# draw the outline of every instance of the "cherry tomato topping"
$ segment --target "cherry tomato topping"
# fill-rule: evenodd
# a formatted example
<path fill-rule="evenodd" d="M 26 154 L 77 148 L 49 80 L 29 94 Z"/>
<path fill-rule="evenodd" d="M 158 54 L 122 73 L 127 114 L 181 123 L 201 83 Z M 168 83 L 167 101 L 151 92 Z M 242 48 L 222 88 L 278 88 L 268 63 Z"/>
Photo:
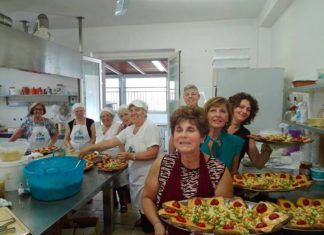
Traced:
<path fill-rule="evenodd" d="M 175 213 L 177 211 L 171 208 L 167 208 L 164 210 L 168 213 Z"/>
<path fill-rule="evenodd" d="M 194 204 L 197 205 L 201 205 L 202 203 L 201 199 L 197 198 L 196 200 L 195 198 Z"/>
<path fill-rule="evenodd" d="M 258 213 L 263 213 L 267 211 L 267 205 L 264 203 L 260 203 L 257 207 L 256 209 Z"/>
<path fill-rule="evenodd" d="M 210 204 L 213 205 L 219 205 L 219 201 L 217 199 L 213 199 Z"/>
<path fill-rule="evenodd" d="M 269 219 L 272 220 L 279 218 L 279 215 L 277 213 L 273 213 L 269 215 Z"/>
<path fill-rule="evenodd" d="M 263 222 L 261 222 L 257 224 L 256 227 L 257 228 L 262 228 L 267 227 L 267 224 Z"/>
<path fill-rule="evenodd" d="M 174 201 L 172 204 L 172 206 L 177 207 L 175 208 L 180 208 L 180 203 L 178 201 Z"/>
<path fill-rule="evenodd" d="M 291 208 L 291 207 L 290 203 L 285 202 L 284 205 L 285 208 Z"/>
<path fill-rule="evenodd" d="M 196 225 L 199 227 L 206 227 L 205 223 L 197 223 Z"/>
<path fill-rule="evenodd" d="M 308 199 L 304 199 L 302 202 L 304 206 L 306 206 L 310 205 L 310 201 Z"/>
<path fill-rule="evenodd" d="M 233 207 L 242 207 L 242 203 L 237 201 L 235 203 L 234 201 Z"/>
<path fill-rule="evenodd" d="M 312 206 L 320 206 L 321 204 L 321 202 L 316 200 L 315 201 L 314 200 L 312 204 L 314 205 Z"/>
<path fill-rule="evenodd" d="M 223 229 L 234 229 L 234 226 L 229 224 L 225 224 L 223 227 Z"/>
<path fill-rule="evenodd" d="M 176 220 L 183 223 L 186 223 L 186 219 L 184 217 L 180 216 L 176 216 Z"/>
<path fill-rule="evenodd" d="M 306 221 L 304 220 L 298 220 L 296 224 L 299 225 L 306 225 Z"/>

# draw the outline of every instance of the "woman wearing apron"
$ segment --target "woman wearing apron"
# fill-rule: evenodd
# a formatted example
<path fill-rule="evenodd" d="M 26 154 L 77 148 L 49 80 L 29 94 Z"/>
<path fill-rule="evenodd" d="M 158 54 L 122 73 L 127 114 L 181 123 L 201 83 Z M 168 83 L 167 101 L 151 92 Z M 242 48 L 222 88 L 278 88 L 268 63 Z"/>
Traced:
<path fill-rule="evenodd" d="M 26 137 L 30 145 L 30 149 L 34 149 L 49 146 L 53 146 L 56 142 L 58 137 L 58 133 L 53 122 L 43 116 L 46 112 L 44 104 L 36 102 L 31 105 L 29 114 L 20 127 L 11 137 L 9 141 L 11 142 L 16 140 L 24 135 Z"/>
<path fill-rule="evenodd" d="M 78 151 L 82 148 L 84 147 L 95 143 L 96 135 L 96 131 L 95 127 L 94 120 L 85 117 L 85 110 L 84 105 L 80 103 L 77 103 L 72 106 L 72 110 L 76 118 L 69 122 L 67 126 L 66 125 L 66 130 L 64 139 L 64 143 L 67 147 L 68 151 L 72 152 L 73 151 Z"/>
<path fill-rule="evenodd" d="M 139 209 L 141 214 L 141 223 L 143 231 L 147 234 L 147 221 L 143 213 L 140 202 L 140 196 L 144 187 L 144 182 L 150 168 L 154 160 L 158 155 L 161 141 L 159 128 L 157 126 L 147 119 L 147 114 L 148 108 L 145 102 L 140 100 L 135 100 L 129 104 L 128 108 L 130 112 L 131 120 L 133 124 L 122 131 L 115 137 L 110 140 L 103 141 L 97 144 L 83 148 L 80 152 L 80 156 L 84 156 L 87 152 L 96 150 L 100 151 L 117 146 L 121 144 L 125 144 L 126 152 L 121 152 L 117 155 L 119 159 L 128 161 L 129 179 L 132 206 Z"/>
<path fill-rule="evenodd" d="M 173 154 L 167 154 L 163 157 L 158 159 L 154 162 L 146 179 L 141 201 L 144 209 L 145 215 L 150 222 L 150 233 L 162 235 L 168 234 L 177 235 L 188 235 L 191 233 L 168 226 L 161 221 L 158 215 L 158 209 L 161 209 L 164 202 L 175 200 L 183 200 L 195 197 L 210 197 L 215 196 L 232 197 L 233 193 L 232 178 L 229 171 L 222 162 L 208 155 L 204 154 L 200 151 L 200 145 L 208 133 L 209 127 L 207 117 L 203 109 L 196 107 L 183 106 L 176 110 L 172 115 L 170 120 L 172 136 L 177 152 Z"/>
<path fill-rule="evenodd" d="M 102 125 L 97 132 L 96 144 L 104 140 L 108 140 L 116 136 L 120 125 L 114 121 L 115 112 L 110 108 L 103 108 L 100 113 L 100 117 Z M 129 171 L 125 170 L 115 178 L 113 182 L 113 186 L 118 194 L 120 205 L 120 213 L 127 213 L 128 193 L 128 172 Z M 115 147 L 101 152 L 111 155 L 114 158 L 116 158 L 119 151 L 119 147 Z"/>

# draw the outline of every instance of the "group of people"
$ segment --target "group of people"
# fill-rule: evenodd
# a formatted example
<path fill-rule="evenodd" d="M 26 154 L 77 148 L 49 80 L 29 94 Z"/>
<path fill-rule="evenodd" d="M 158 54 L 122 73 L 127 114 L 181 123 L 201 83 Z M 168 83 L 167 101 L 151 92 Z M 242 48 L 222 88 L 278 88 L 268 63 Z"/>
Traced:
<path fill-rule="evenodd" d="M 169 227 L 162 223 L 157 213 L 163 202 L 171 200 L 181 200 L 193 197 L 209 197 L 214 196 L 233 197 L 232 175 L 237 173 L 242 158 L 246 153 L 255 167 L 262 168 L 268 160 L 272 151 L 269 145 L 264 144 L 259 152 L 255 142 L 247 137 L 251 132 L 244 126 L 253 121 L 258 111 L 258 103 L 251 95 L 241 92 L 226 99 L 222 97 L 213 97 L 206 102 L 203 108 L 199 107 L 198 103 L 200 96 L 197 87 L 193 85 L 189 85 L 184 88 L 183 97 L 186 105 L 178 108 L 170 117 L 171 135 L 169 145 L 169 154 L 159 157 L 161 141 L 159 128 L 147 118 L 148 108 L 147 104 L 141 100 L 134 100 L 127 106 L 121 106 L 118 114 L 123 123 L 119 124 L 114 122 L 114 111 L 109 108 L 102 108 L 100 115 L 102 126 L 97 131 L 93 120 L 85 117 L 85 107 L 80 103 L 73 105 L 72 110 L 76 117 L 66 125 L 64 143 L 70 151 L 78 150 L 81 158 L 89 152 L 96 151 L 106 152 L 121 160 L 128 161 L 128 172 L 124 171 L 115 181 L 114 185 L 119 195 L 122 213 L 127 211 L 127 198 L 125 187 L 129 184 L 132 205 L 140 210 L 142 230 L 147 234 L 167 234 L 186 234 L 185 232 Z M 57 132 L 49 120 L 43 117 L 46 111 L 44 105 L 37 103 L 31 107 L 29 117 L 9 140 L 13 141 L 23 135 L 32 140 L 40 141 L 36 133 L 45 128 L 48 132 L 42 142 L 53 146 L 57 138 Z"/>

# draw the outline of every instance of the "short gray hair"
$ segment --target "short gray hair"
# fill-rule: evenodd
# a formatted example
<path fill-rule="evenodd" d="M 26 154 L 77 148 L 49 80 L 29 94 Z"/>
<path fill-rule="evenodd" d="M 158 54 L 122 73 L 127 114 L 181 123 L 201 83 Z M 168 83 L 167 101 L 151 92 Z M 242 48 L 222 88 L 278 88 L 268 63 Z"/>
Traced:
<path fill-rule="evenodd" d="M 191 84 L 188 85 L 186 85 L 183 90 L 183 92 L 185 92 L 190 89 L 196 90 L 199 95 L 199 90 L 198 89 L 195 85 Z"/>

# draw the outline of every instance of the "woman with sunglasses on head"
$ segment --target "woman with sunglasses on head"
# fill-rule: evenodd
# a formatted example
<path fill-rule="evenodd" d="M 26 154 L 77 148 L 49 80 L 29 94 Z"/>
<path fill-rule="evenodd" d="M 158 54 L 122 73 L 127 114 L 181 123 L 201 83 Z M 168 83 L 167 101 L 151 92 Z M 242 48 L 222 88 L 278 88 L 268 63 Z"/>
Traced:
<path fill-rule="evenodd" d="M 240 154 L 244 141 L 239 137 L 228 133 L 227 130 L 231 122 L 232 118 L 232 112 L 231 107 L 229 103 L 225 98 L 221 97 L 213 97 L 206 102 L 204 108 L 208 118 L 209 128 L 209 132 L 203 143 L 201 147 L 202 152 L 209 154 L 215 158 L 220 160 L 224 163 L 231 173 L 232 175 L 236 173 L 239 165 Z"/>
<path fill-rule="evenodd" d="M 26 137 L 30 145 L 30 149 L 32 149 L 55 145 L 58 137 L 58 133 L 53 122 L 43 116 L 46 112 L 45 105 L 39 102 L 36 102 L 31 105 L 29 113 L 27 117 L 23 122 L 17 131 L 13 134 L 9 140 L 9 142 L 15 141 L 19 138 Z"/>

